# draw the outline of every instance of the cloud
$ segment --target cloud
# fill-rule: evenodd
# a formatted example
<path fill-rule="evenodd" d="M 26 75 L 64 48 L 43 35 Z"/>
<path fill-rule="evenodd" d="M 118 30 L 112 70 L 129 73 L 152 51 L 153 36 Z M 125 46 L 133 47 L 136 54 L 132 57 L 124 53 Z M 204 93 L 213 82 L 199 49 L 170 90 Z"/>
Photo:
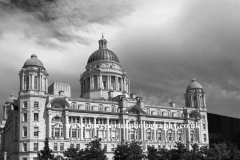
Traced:
<path fill-rule="evenodd" d="M 139 3 L 136 1 L 113 1 L 109 0 L 103 1 L 91 0 L 93 1 L 87 1 L 71 0 L 67 1 L 63 0 L 10 0 L 12 1 L 4 0 L 0 0 L 0 21 L 5 22 L 0 25 L 2 35 L 3 34 L 17 34 L 20 36 L 25 36 L 25 38 L 34 38 L 40 44 L 44 45 L 48 47 L 53 47 L 57 45 L 52 39 L 56 39 L 60 41 L 67 42 L 78 43 L 86 45 L 89 43 L 87 38 L 83 38 L 79 32 L 92 32 L 91 24 L 99 24 L 104 25 L 109 24 L 115 22 L 122 17 L 129 15 L 135 8 Z"/>

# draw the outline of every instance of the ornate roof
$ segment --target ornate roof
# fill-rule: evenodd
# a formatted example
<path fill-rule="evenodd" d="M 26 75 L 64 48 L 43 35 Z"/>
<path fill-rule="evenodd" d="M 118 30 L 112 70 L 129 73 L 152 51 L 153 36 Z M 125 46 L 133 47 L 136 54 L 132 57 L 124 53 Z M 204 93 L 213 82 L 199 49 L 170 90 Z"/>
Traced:
<path fill-rule="evenodd" d="M 201 84 L 196 81 L 196 79 L 193 79 L 189 85 L 188 84 L 187 90 L 194 89 L 202 89 L 203 88 Z"/>
<path fill-rule="evenodd" d="M 107 41 L 108 40 L 104 39 L 103 34 L 102 37 L 99 41 L 99 49 L 92 53 L 88 60 L 88 64 L 89 63 L 96 61 L 100 61 L 102 60 L 113 61 L 119 63 L 119 59 L 118 58 L 115 54 L 115 53 L 108 49 L 107 48 Z"/>
<path fill-rule="evenodd" d="M 106 47 L 106 49 L 100 49 L 92 53 L 88 60 L 88 64 L 89 63 L 96 61 L 104 60 L 113 61 L 119 63 L 118 57 L 110 50 L 109 51 Z"/>
<path fill-rule="evenodd" d="M 13 93 L 7 100 L 6 102 L 7 104 L 12 103 L 14 103 L 14 100 L 18 100 L 17 99 L 14 95 Z"/>
<path fill-rule="evenodd" d="M 32 66 L 37 66 L 44 67 L 43 63 L 37 58 L 37 55 L 33 54 L 31 56 L 31 58 L 30 58 L 25 62 L 23 67 Z"/>

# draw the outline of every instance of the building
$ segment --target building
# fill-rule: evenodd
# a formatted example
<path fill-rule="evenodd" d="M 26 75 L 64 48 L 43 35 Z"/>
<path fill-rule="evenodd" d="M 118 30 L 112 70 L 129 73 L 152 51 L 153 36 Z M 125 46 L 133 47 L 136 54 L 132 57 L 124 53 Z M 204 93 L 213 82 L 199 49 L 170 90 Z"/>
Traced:
<path fill-rule="evenodd" d="M 217 143 L 225 142 L 227 141 L 231 142 L 236 145 L 237 145 L 240 150 L 240 119 L 236 118 L 219 115 L 211 113 L 208 113 L 209 129 L 209 140 L 210 144 Z"/>
<path fill-rule="evenodd" d="M 72 146 L 82 148 L 95 137 L 102 137 L 102 147 L 106 147 L 108 159 L 112 159 L 114 149 L 119 144 L 134 140 L 141 141 L 144 152 L 147 152 L 147 145 L 153 145 L 158 148 L 163 148 L 170 149 L 174 147 L 175 143 L 180 141 L 186 144 L 187 148 L 191 150 L 191 144 L 197 143 L 201 146 L 208 145 L 208 130 L 207 111 L 205 97 L 205 93 L 201 85 L 194 78 L 188 86 L 184 95 L 185 99 L 185 106 L 181 107 L 176 107 L 174 101 L 168 106 L 154 106 L 145 103 L 144 98 L 130 92 L 130 79 L 125 71 L 122 67 L 117 56 L 107 48 L 107 42 L 103 37 L 99 41 L 99 49 L 92 53 L 88 60 L 86 67 L 86 71 L 81 75 L 80 82 L 80 98 L 71 98 L 71 88 L 69 84 L 59 82 L 55 82 L 49 86 L 48 81 L 49 74 L 41 61 L 33 54 L 24 64 L 19 73 L 20 86 L 18 98 L 13 95 L 7 100 L 3 108 L 4 117 L 1 137 L 2 139 L 1 157 L 5 151 L 9 160 L 31 160 L 37 158 L 37 152 L 43 148 L 45 138 L 49 138 L 49 145 L 53 150 L 55 155 L 62 155 L 63 151 Z M 88 125 L 83 127 L 78 124 L 107 124 L 106 126 L 92 127 Z M 128 124 L 127 127 L 111 127 L 110 124 Z M 130 127 L 137 124 L 143 126 L 139 128 Z M 159 127 L 150 127 L 154 124 Z M 186 124 L 183 128 L 181 124 Z M 191 124 L 191 127 L 186 126 Z"/>

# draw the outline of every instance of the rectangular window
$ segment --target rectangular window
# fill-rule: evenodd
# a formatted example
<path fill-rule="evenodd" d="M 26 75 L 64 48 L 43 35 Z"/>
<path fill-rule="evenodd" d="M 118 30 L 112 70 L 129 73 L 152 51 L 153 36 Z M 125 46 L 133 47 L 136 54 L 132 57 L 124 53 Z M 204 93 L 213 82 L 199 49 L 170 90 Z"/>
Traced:
<path fill-rule="evenodd" d="M 206 127 L 206 124 L 203 124 L 203 128 L 205 131 Z"/>
<path fill-rule="evenodd" d="M 161 132 L 158 132 L 157 135 L 157 139 L 160 140 L 161 140 Z"/>
<path fill-rule="evenodd" d="M 172 134 L 170 132 L 168 135 L 169 137 L 169 141 L 173 140 L 172 139 Z"/>
<path fill-rule="evenodd" d="M 23 143 L 23 151 L 27 151 L 27 143 Z"/>
<path fill-rule="evenodd" d="M 151 132 L 147 132 L 147 139 L 150 140 L 151 140 Z"/>
<path fill-rule="evenodd" d="M 111 144 L 111 151 L 114 151 L 115 150 L 114 145 L 115 144 Z"/>
<path fill-rule="evenodd" d="M 38 108 L 39 106 L 39 102 L 34 102 L 34 107 Z"/>
<path fill-rule="evenodd" d="M 34 121 L 39 121 L 39 114 L 38 113 L 34 113 Z"/>
<path fill-rule="evenodd" d="M 27 158 L 25 157 L 23 158 L 21 159 L 23 160 L 27 160 Z"/>
<path fill-rule="evenodd" d="M 58 149 L 58 144 L 56 143 L 54 143 L 54 151 L 57 151 Z"/>
<path fill-rule="evenodd" d="M 23 104 L 23 108 L 27 108 L 27 101 L 24 101 Z"/>
<path fill-rule="evenodd" d="M 60 151 L 64 151 L 64 143 L 60 143 Z"/>
<path fill-rule="evenodd" d="M 38 143 L 34 143 L 34 151 L 38 151 Z"/>
<path fill-rule="evenodd" d="M 55 128 L 55 137 L 60 137 L 60 128 Z"/>
<path fill-rule="evenodd" d="M 76 148 L 80 150 L 80 143 L 79 145 L 78 143 Z"/>
<path fill-rule="evenodd" d="M 161 148 L 161 145 L 158 145 L 158 150 L 162 149 Z"/>
<path fill-rule="evenodd" d="M 207 137 L 205 133 L 203 136 L 204 136 L 204 141 L 206 142 L 207 141 Z"/>
<path fill-rule="evenodd" d="M 24 126 L 23 129 L 23 137 L 27 137 L 27 127 Z"/>
<path fill-rule="evenodd" d="M 23 113 L 23 121 L 26 122 L 27 122 L 27 113 Z"/>
<path fill-rule="evenodd" d="M 77 133 L 77 129 L 72 129 L 72 137 L 75 138 L 76 138 Z"/>
<path fill-rule="evenodd" d="M 194 135 L 192 134 L 190 134 L 190 141 L 193 142 L 194 140 Z"/>
<path fill-rule="evenodd" d="M 34 127 L 34 136 L 38 136 L 39 131 L 39 127 Z"/>
<path fill-rule="evenodd" d="M 107 152 L 107 144 L 104 144 L 104 148 Z"/>
<path fill-rule="evenodd" d="M 74 144 L 72 144 L 71 143 L 70 148 L 74 148 Z"/>

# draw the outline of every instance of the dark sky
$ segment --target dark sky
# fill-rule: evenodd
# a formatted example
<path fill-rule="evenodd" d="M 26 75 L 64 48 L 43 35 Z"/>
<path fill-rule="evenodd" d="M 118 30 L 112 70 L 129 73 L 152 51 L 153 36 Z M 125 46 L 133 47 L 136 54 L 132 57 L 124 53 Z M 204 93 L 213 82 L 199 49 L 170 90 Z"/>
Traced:
<path fill-rule="evenodd" d="M 84 1 L 74 0 L 67 1 L 63 0 L 53 1 L 38 0 L 28 3 L 24 0 L 19 0 L 12 3 L 7 0 L 0 0 L 0 76 L 0 102 L 2 107 L 7 99 L 13 92 L 17 97 L 19 89 L 19 78 L 18 73 L 25 62 L 32 54 L 36 54 L 48 71 L 50 84 L 55 81 L 69 83 L 72 88 L 72 97 L 79 97 L 80 86 L 79 81 L 80 74 L 84 72 L 87 61 L 92 52 L 98 49 L 98 41 L 101 37 L 102 31 L 108 42 L 108 48 L 114 52 L 118 57 L 122 66 L 126 69 L 131 81 L 131 91 L 140 94 L 141 90 L 146 102 L 155 105 L 168 105 L 170 101 L 175 101 L 178 107 L 182 107 L 184 103 L 183 95 L 190 81 L 194 78 L 203 86 L 207 96 L 207 106 L 209 112 L 239 118 L 240 90 L 240 20 L 240 2 L 236 0 L 227 1 L 223 0 L 163 0 L 159 1 L 155 0 L 148 2 L 142 0 L 138 1 L 130 1 L 124 0 L 120 1 L 104 0 L 106 1 L 88 0 Z M 0 109 L 0 120 L 2 116 L 2 109 Z"/>

